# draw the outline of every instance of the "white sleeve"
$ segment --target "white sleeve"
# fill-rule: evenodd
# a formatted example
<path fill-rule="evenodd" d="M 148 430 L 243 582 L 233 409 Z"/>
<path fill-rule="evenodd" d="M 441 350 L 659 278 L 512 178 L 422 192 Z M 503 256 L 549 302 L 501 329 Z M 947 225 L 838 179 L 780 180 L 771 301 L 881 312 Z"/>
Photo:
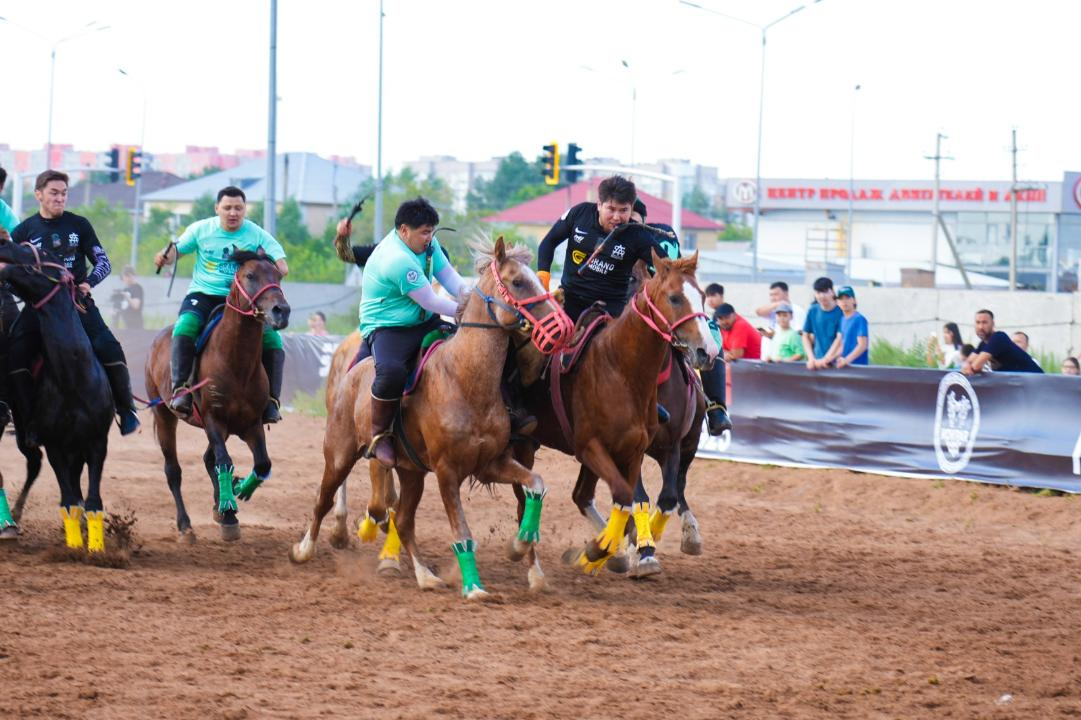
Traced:
<path fill-rule="evenodd" d="M 430 284 L 427 284 L 422 287 L 408 293 L 409 297 L 424 309 L 437 314 L 453 318 L 457 311 L 457 302 L 438 296 Z"/>
<path fill-rule="evenodd" d="M 435 273 L 436 278 L 445 289 L 454 297 L 459 297 L 461 292 L 465 285 L 463 280 L 452 265 L 448 264 Z"/>

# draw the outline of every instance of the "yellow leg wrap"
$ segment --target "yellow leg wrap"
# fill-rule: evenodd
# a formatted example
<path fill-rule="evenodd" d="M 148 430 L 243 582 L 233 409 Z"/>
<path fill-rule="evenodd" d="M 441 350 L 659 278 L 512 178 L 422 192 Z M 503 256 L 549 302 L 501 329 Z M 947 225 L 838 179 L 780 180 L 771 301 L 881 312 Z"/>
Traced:
<path fill-rule="evenodd" d="M 617 505 L 613 505 L 606 528 L 596 537 L 595 541 L 600 549 L 605 553 L 602 557 L 594 561 L 590 561 L 584 552 L 579 555 L 576 563 L 586 574 L 597 575 L 614 553 L 618 551 L 623 542 L 627 523 L 631 514 L 630 508 Z"/>
<path fill-rule="evenodd" d="M 87 549 L 89 553 L 99 552 L 103 552 L 105 548 L 104 539 L 104 532 L 103 511 L 86 512 L 87 522 Z"/>
<path fill-rule="evenodd" d="M 67 547 L 75 549 L 79 549 L 83 548 L 83 540 L 80 520 L 84 510 L 80 507 L 76 506 L 69 508 L 61 507 L 61 513 L 63 520 Z"/>
<path fill-rule="evenodd" d="M 658 508 L 651 513 L 649 521 L 651 533 L 655 541 L 659 542 L 663 535 L 667 523 L 673 511 L 663 512 Z"/>
<path fill-rule="evenodd" d="M 652 533 L 650 521 L 650 507 L 648 502 L 635 503 L 633 515 L 637 534 L 637 548 L 640 549 L 647 547 L 656 547 Z"/>
<path fill-rule="evenodd" d="M 375 541 L 378 535 L 378 525 L 370 515 L 366 514 L 365 518 L 360 524 L 357 531 L 357 535 L 362 542 L 366 543 L 370 543 Z"/>
<path fill-rule="evenodd" d="M 395 560 L 399 559 L 401 548 L 401 541 L 396 529 L 393 510 L 389 515 L 386 538 L 381 552 L 379 556 L 380 560 L 390 559 Z"/>

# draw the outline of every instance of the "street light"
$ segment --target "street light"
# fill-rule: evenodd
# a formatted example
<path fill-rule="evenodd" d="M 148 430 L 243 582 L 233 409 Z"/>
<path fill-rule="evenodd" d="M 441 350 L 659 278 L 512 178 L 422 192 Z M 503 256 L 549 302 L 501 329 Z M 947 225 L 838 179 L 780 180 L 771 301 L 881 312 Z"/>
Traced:
<path fill-rule="evenodd" d="M 630 67 L 629 63 L 625 60 L 621 60 L 621 64 L 627 71 L 630 79 L 632 92 L 631 125 L 630 162 L 632 169 L 635 165 L 635 149 L 636 117 L 636 85 L 633 72 Z"/>
<path fill-rule="evenodd" d="M 762 47 L 760 67 L 760 86 L 756 162 L 754 210 L 752 249 L 752 281 L 757 281 L 758 267 L 760 201 L 761 193 L 760 185 L 761 179 L 760 167 L 761 161 L 764 100 L 764 86 L 767 31 L 774 26 L 805 9 L 808 5 L 801 5 L 770 22 L 762 25 L 703 6 L 689 0 L 680 0 L 681 4 L 723 17 L 730 20 L 754 27 L 760 31 Z M 812 4 L 817 4 L 822 0 L 813 0 Z"/>
<path fill-rule="evenodd" d="M 54 101 L 55 72 L 56 54 L 57 48 L 62 44 L 94 32 L 108 30 L 110 26 L 96 26 L 98 21 L 94 20 L 89 23 L 81 30 L 53 42 L 50 53 L 50 73 L 47 147 L 45 166 L 47 170 L 51 166 L 53 113 Z M 26 26 L 0 15 L 0 20 L 19 27 L 44 40 L 50 42 L 49 38 Z"/>

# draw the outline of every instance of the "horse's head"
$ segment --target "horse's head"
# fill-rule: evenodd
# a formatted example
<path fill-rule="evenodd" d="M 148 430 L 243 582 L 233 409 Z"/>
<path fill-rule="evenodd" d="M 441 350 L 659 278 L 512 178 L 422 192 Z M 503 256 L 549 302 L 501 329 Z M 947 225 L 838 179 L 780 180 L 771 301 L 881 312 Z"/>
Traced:
<path fill-rule="evenodd" d="M 489 311 L 495 321 L 509 329 L 518 328 L 530 334 L 533 343 L 542 354 L 549 355 L 563 347 L 570 338 L 573 324 L 562 308 L 542 286 L 539 279 L 529 266 L 531 254 L 528 248 L 521 246 L 507 246 L 501 235 L 491 249 L 483 249 L 478 254 L 476 268 L 479 278 L 478 289 L 485 294 Z"/>
<path fill-rule="evenodd" d="M 291 309 L 280 286 L 282 275 L 273 261 L 262 252 L 236 251 L 230 258 L 238 267 L 234 277 L 234 288 L 230 295 L 229 306 L 241 314 L 250 316 L 265 323 L 276 330 L 287 328 Z M 232 299 L 236 295 L 236 301 Z"/>
<path fill-rule="evenodd" d="M 19 244 L 9 241 L 0 244 L 0 281 L 8 282 L 20 298 L 32 304 L 43 300 L 61 284 L 68 284 L 71 290 L 71 276 L 58 257 L 45 250 L 41 250 L 25 244 Z"/>
<path fill-rule="evenodd" d="M 661 257 L 654 252 L 652 258 L 656 274 L 644 283 L 642 291 L 635 296 L 632 302 L 633 309 L 646 323 L 674 346 L 684 351 L 690 358 L 696 368 L 710 367 L 720 352 L 707 325 L 708 317 L 703 311 L 704 295 L 696 280 L 698 252 L 686 257 L 673 260 Z"/>

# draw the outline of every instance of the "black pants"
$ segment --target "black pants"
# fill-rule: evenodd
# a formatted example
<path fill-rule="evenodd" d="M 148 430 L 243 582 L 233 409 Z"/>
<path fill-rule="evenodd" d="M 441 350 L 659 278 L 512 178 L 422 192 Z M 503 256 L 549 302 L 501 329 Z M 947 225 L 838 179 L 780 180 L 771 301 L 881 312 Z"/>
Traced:
<path fill-rule="evenodd" d="M 596 299 L 587 299 L 569 292 L 565 292 L 564 297 L 564 310 L 573 322 L 576 322 L 583 312 L 591 306 Z M 626 301 L 620 301 L 605 299 L 605 311 L 613 317 L 618 317 L 623 311 L 626 305 Z"/>
<path fill-rule="evenodd" d="M 30 369 L 32 364 L 41 353 L 41 339 L 38 312 L 29 305 L 25 305 L 16 322 L 11 336 L 8 363 L 10 372 Z M 105 366 L 126 362 L 122 346 L 105 323 L 98 308 L 90 297 L 84 297 L 82 301 L 86 307 L 86 312 L 78 315 L 83 328 L 99 361 Z"/>
<path fill-rule="evenodd" d="M 722 359 L 718 358 L 715 362 L 713 368 L 709 370 L 701 370 L 701 376 L 703 389 L 707 398 L 711 404 L 715 403 L 723 406 L 727 406 L 726 399 L 726 364 Z"/>
<path fill-rule="evenodd" d="M 439 328 L 445 322 L 438 316 L 434 316 L 420 325 L 405 327 L 384 327 L 372 331 L 362 344 L 357 359 L 362 360 L 370 354 L 375 357 L 375 376 L 372 386 L 372 394 L 381 399 L 388 400 L 400 398 L 404 392 L 409 373 L 415 363 L 422 341 L 427 334 Z"/>

